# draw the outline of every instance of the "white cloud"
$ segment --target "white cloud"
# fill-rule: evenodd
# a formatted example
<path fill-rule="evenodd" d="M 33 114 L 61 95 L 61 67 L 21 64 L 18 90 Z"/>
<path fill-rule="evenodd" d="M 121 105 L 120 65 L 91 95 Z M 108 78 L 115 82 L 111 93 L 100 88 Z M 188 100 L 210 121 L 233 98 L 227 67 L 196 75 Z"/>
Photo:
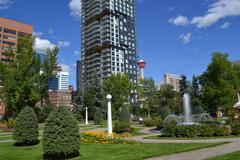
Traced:
<path fill-rule="evenodd" d="M 75 56 L 76 55 L 80 55 L 80 52 L 76 50 L 77 51 L 74 51 Z"/>
<path fill-rule="evenodd" d="M 221 29 L 225 29 L 229 27 L 231 24 L 230 22 L 225 22 L 221 27 Z"/>
<path fill-rule="evenodd" d="M 81 14 L 81 0 L 71 0 L 69 4 L 70 10 L 71 8 L 71 13 L 70 13 L 72 16 L 80 18 Z"/>
<path fill-rule="evenodd" d="M 52 49 L 56 46 L 48 40 L 46 39 L 42 39 L 38 37 L 35 39 L 35 45 L 34 50 L 35 48 L 36 52 L 41 53 L 45 53 L 47 49 Z"/>
<path fill-rule="evenodd" d="M 42 36 L 44 33 L 42 32 L 33 32 L 33 36 L 38 37 Z"/>
<path fill-rule="evenodd" d="M 12 2 L 11 0 L 0 0 L 0 9 L 5 9 L 9 8 L 9 7 Z"/>
<path fill-rule="evenodd" d="M 58 46 L 61 47 L 69 47 L 70 46 L 70 42 L 68 41 L 58 41 Z"/>
<path fill-rule="evenodd" d="M 175 18 L 168 19 L 170 20 L 167 22 L 174 24 L 175 25 L 179 25 L 184 26 L 188 24 L 189 24 L 189 22 L 188 18 L 180 15 Z"/>
<path fill-rule="evenodd" d="M 186 44 L 189 43 L 192 38 L 192 34 L 190 33 L 186 33 L 188 34 L 181 34 L 179 37 L 179 38 L 182 42 L 182 43 Z"/>
<path fill-rule="evenodd" d="M 240 0 L 215 0 L 215 2 L 209 6 L 209 8 L 207 12 L 204 16 L 200 16 L 196 17 L 193 18 L 191 23 L 196 25 L 199 28 L 207 27 L 212 25 L 219 21 L 221 19 L 232 16 L 240 16 Z"/>
<path fill-rule="evenodd" d="M 62 63 L 63 64 L 59 64 L 62 68 L 63 73 L 64 72 L 66 72 L 70 73 L 71 71 L 71 67 L 69 65 Z"/>

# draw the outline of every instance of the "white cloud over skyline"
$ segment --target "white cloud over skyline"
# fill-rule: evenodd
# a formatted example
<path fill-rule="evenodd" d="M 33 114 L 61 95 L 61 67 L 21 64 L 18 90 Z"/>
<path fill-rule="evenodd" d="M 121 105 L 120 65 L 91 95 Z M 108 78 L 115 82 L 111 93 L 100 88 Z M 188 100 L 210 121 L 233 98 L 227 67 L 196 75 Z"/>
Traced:
<path fill-rule="evenodd" d="M 71 13 L 70 14 L 75 17 L 80 18 L 81 16 L 81 0 L 71 0 L 69 3 L 69 7 L 71 11 Z"/>
<path fill-rule="evenodd" d="M 190 23 L 187 17 L 179 15 L 180 16 L 178 16 L 175 18 L 168 19 L 170 20 L 168 22 L 173 24 L 176 25 L 184 26 Z"/>
<path fill-rule="evenodd" d="M 41 53 L 45 53 L 47 49 L 53 49 L 56 45 L 53 44 L 53 43 L 46 39 L 42 39 L 38 37 L 35 39 L 35 44 L 34 48 L 36 52 Z"/>

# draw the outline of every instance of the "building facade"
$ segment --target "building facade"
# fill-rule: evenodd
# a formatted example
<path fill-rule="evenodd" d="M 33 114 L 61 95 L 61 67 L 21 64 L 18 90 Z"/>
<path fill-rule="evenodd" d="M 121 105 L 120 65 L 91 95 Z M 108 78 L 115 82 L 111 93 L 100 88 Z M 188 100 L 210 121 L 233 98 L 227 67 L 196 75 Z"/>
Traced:
<path fill-rule="evenodd" d="M 69 108 L 73 107 L 72 106 L 72 91 L 70 90 L 63 91 L 57 90 L 53 91 L 49 91 L 48 96 L 49 94 L 49 100 L 52 106 L 53 105 L 54 107 L 67 106 Z"/>
<path fill-rule="evenodd" d="M 76 83 L 77 91 L 82 91 L 82 61 L 80 60 L 79 59 L 76 63 L 77 68 L 76 71 Z"/>
<path fill-rule="evenodd" d="M 17 49 L 18 39 L 20 37 L 22 37 L 26 35 L 32 35 L 33 31 L 33 26 L 12 20 L 0 17 L 0 61 L 7 62 L 11 61 L 7 54 L 4 53 L 5 50 L 11 49 L 15 50 Z"/>
<path fill-rule="evenodd" d="M 103 79 L 110 76 L 115 73 L 123 73 L 128 74 L 133 83 L 137 83 L 137 63 L 136 42 L 135 19 L 135 0 L 82 0 L 82 13 L 81 24 L 82 32 L 81 30 L 82 39 L 81 37 L 82 44 L 81 48 L 82 48 L 81 54 L 82 64 L 81 71 L 82 69 L 82 81 L 81 81 L 83 85 L 90 82 L 93 82 L 94 77 L 98 77 L 99 79 Z"/>
<path fill-rule="evenodd" d="M 163 82 L 164 84 L 168 84 L 172 86 L 175 91 L 180 91 L 180 84 L 182 79 L 181 76 L 172 74 L 165 74 L 164 77 L 164 81 Z"/>
<path fill-rule="evenodd" d="M 69 90 L 69 73 L 67 72 L 58 71 L 56 74 L 56 76 L 50 79 L 48 83 L 49 89 L 50 90 L 54 91 L 57 90 L 64 91 Z"/>

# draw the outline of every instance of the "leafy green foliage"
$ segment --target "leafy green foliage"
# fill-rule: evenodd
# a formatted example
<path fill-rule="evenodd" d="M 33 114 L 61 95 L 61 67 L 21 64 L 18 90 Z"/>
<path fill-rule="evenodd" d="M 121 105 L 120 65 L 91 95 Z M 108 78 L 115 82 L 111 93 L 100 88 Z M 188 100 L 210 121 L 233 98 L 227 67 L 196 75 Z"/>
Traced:
<path fill-rule="evenodd" d="M 82 98 L 82 93 L 79 91 L 77 91 L 77 93 L 73 98 L 73 107 L 72 111 L 76 119 L 80 122 L 83 120 L 83 111 L 84 113 Z"/>
<path fill-rule="evenodd" d="M 99 108 L 103 109 L 103 95 L 102 86 L 99 79 L 96 76 L 94 79 L 94 82 L 87 84 L 84 89 L 83 96 L 83 105 L 84 107 L 88 107 L 88 116 L 89 120 L 94 120 L 95 108 Z"/>
<path fill-rule="evenodd" d="M 113 130 L 115 133 L 123 133 L 127 132 L 130 133 L 134 131 L 134 128 L 132 128 L 130 123 L 128 122 L 121 122 L 117 121 L 119 122 L 115 122 Z"/>
<path fill-rule="evenodd" d="M 43 150 L 44 154 L 43 157 L 47 159 L 63 159 L 71 157 L 78 156 L 79 154 L 80 140 L 80 136 L 79 131 L 78 122 L 71 112 L 66 109 L 68 108 L 64 107 L 60 107 L 50 114 L 45 124 L 45 128 L 43 136 Z"/>
<path fill-rule="evenodd" d="M 103 87 L 104 95 L 111 94 L 112 96 L 112 106 L 113 106 L 112 110 L 113 114 L 113 118 L 116 119 L 118 116 L 119 110 L 124 104 L 125 103 L 130 103 L 130 99 L 129 99 L 131 91 L 134 87 L 133 83 L 132 83 L 127 75 L 118 74 L 114 74 L 110 77 L 105 79 L 103 83 Z"/>
<path fill-rule="evenodd" d="M 40 60 L 35 54 L 34 47 L 34 38 L 27 36 L 28 37 L 19 38 L 16 53 L 12 48 L 7 51 L 9 55 L 9 63 L 0 62 L 0 78 L 3 88 L 0 90 L 2 99 L 3 99 L 6 107 L 6 111 L 7 117 L 14 117 L 26 106 L 35 106 L 38 101 L 44 96 L 47 96 L 48 86 L 47 86 L 49 78 L 50 78 L 53 72 L 53 69 L 56 65 L 56 56 L 59 50 L 56 48 L 50 51 L 49 49 L 47 52 L 47 59 L 42 66 Z"/>
<path fill-rule="evenodd" d="M 119 121 L 122 122 L 129 122 L 130 120 L 130 116 L 129 107 L 127 105 L 123 105 L 123 107 L 121 107 L 119 118 Z"/>
<path fill-rule="evenodd" d="M 177 117 L 174 115 L 170 115 L 166 117 L 164 121 L 163 132 L 166 137 L 171 137 L 175 136 L 175 133 L 177 125 Z"/>
<path fill-rule="evenodd" d="M 191 138 L 196 137 L 198 133 L 197 128 L 197 126 L 195 125 L 179 125 L 176 127 L 175 136 L 178 137 L 184 137 Z"/>
<path fill-rule="evenodd" d="M 233 106 L 237 99 L 236 98 L 236 91 L 239 90 L 240 86 L 240 82 L 239 69 L 237 65 L 233 65 L 233 64 L 229 59 L 227 54 L 218 53 L 214 53 L 212 57 L 212 61 L 208 66 L 207 70 L 201 75 L 200 79 L 202 87 L 202 96 L 203 94 L 202 101 L 203 103 L 208 112 L 212 113 L 210 114 L 215 114 L 219 109 L 224 111 L 227 112 L 232 109 Z"/>
<path fill-rule="evenodd" d="M 38 121 L 37 116 L 34 111 L 31 107 L 25 107 L 18 115 L 16 119 L 15 131 L 13 133 L 13 138 L 17 141 L 16 144 L 17 145 L 33 145 L 38 143 Z"/>
<path fill-rule="evenodd" d="M 38 112 L 37 110 L 38 114 L 37 112 L 38 119 L 39 124 L 40 123 L 44 123 L 47 118 L 52 111 L 54 110 L 53 106 L 48 105 L 50 106 L 45 106 L 41 108 L 39 108 Z"/>
<path fill-rule="evenodd" d="M 240 135 L 240 121 L 235 121 L 231 122 L 231 124 L 232 134 L 236 135 Z"/>
<path fill-rule="evenodd" d="M 100 125 L 101 124 L 103 120 L 103 116 L 102 112 L 100 108 L 96 108 L 96 110 L 94 116 L 94 123 Z"/>
<path fill-rule="evenodd" d="M 4 120 L 3 123 L 9 128 L 14 128 L 15 126 L 16 120 L 12 118 L 7 119 L 9 120 Z"/>
<path fill-rule="evenodd" d="M 150 117 L 152 118 L 148 118 L 144 119 L 144 125 L 149 127 L 152 126 L 153 127 L 154 126 L 158 126 L 163 124 L 163 119 L 162 121 L 161 117 Z"/>

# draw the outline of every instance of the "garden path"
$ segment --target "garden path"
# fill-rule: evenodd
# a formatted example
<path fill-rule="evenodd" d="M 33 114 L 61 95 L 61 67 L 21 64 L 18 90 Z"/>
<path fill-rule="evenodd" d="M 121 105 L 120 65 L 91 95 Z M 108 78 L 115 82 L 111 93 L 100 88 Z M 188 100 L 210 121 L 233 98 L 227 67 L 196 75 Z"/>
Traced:
<path fill-rule="evenodd" d="M 159 135 L 159 133 L 155 133 L 153 132 L 153 128 L 144 128 L 144 129 L 139 132 L 141 132 L 147 134 L 147 135 L 138 136 L 134 137 L 135 140 L 142 143 L 220 143 L 229 142 L 229 143 L 221 145 L 214 147 L 201 149 L 182 153 L 169 155 L 163 156 L 147 159 L 148 160 L 202 160 L 225 154 L 231 153 L 236 151 L 240 151 L 240 138 L 225 138 L 213 139 L 193 140 L 168 140 L 148 139 L 143 139 L 146 137 L 150 136 Z"/>

